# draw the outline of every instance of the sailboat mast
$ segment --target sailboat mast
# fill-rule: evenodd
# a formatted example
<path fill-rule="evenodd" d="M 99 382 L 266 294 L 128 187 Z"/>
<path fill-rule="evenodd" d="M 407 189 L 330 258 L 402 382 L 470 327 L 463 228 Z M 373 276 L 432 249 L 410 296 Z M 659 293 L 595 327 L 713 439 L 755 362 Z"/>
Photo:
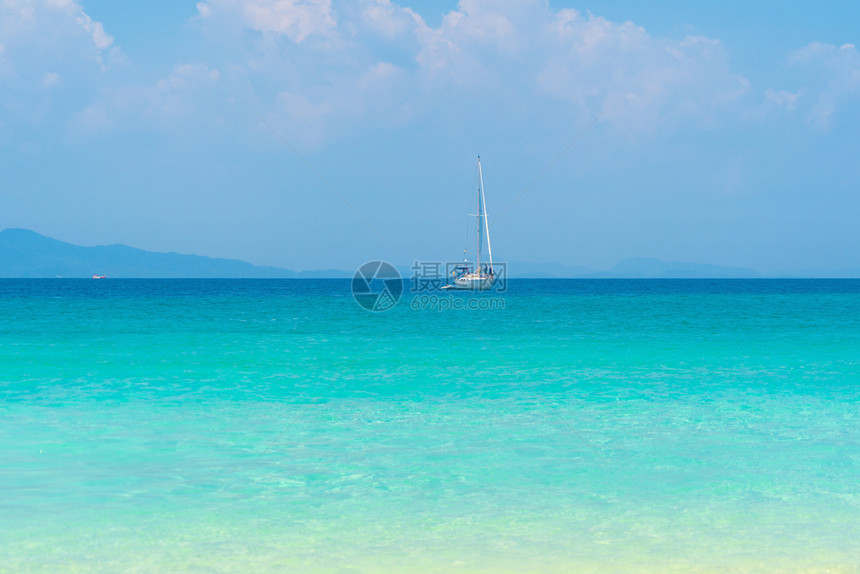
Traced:
<path fill-rule="evenodd" d="M 478 214 L 483 214 L 484 226 L 486 233 L 486 237 L 489 259 L 489 269 L 491 273 L 493 269 L 492 254 L 489 231 L 489 223 L 488 225 L 484 193 L 484 188 L 480 166 L 480 157 L 479 160 L 479 190 L 480 196 L 479 201 L 483 209 Z"/>
<path fill-rule="evenodd" d="M 480 273 L 481 269 L 480 265 L 482 232 L 482 204 L 481 183 L 482 179 L 481 170 L 480 156 L 478 156 L 477 166 L 478 174 L 478 191 L 477 196 L 478 201 L 477 220 L 476 255 L 476 263 L 475 272 Z"/>

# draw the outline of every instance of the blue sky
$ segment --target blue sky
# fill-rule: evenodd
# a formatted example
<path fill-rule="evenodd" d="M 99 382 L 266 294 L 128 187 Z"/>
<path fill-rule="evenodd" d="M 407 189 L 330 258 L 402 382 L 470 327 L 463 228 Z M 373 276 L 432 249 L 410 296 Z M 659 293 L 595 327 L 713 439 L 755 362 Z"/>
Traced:
<path fill-rule="evenodd" d="M 217 0 L 128 3 L 103 0 L 4 0 L 0 5 L 0 227 L 24 227 L 80 245 L 123 243 L 147 249 L 229 257 L 295 269 L 352 268 L 377 257 L 398 263 L 459 258 L 466 240 L 476 154 L 482 157 L 490 217 L 505 212 L 492 227 L 494 256 L 507 261 L 551 262 L 603 269 L 631 256 L 748 267 L 767 273 L 860 269 L 860 138 L 860 55 L 857 48 L 860 4 L 853 2 L 722 3 L 492 0 L 440 1 Z M 385 239 L 381 240 L 265 126 L 263 118 Z M 529 184 L 599 115 L 599 120 L 529 189 Z"/>

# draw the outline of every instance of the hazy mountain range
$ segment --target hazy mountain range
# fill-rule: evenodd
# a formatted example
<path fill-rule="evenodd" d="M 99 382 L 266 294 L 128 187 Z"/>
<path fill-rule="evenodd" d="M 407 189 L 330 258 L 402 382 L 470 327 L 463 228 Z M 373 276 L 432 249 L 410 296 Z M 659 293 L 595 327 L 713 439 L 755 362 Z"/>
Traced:
<path fill-rule="evenodd" d="M 174 253 L 153 252 L 118 244 L 103 246 L 84 247 L 53 239 L 27 229 L 7 229 L 0 232 L 0 278 L 47 278 L 62 277 L 71 278 L 90 277 L 95 274 L 116 278 L 349 278 L 354 271 L 330 269 L 298 272 L 283 268 L 253 265 L 245 261 Z M 630 258 L 605 271 L 556 264 L 516 263 L 507 264 L 509 277 L 530 278 L 752 278 L 761 276 L 751 269 L 678 262 L 665 262 L 649 258 Z M 828 275 L 834 277 L 859 277 L 860 273 L 842 271 Z M 412 273 L 408 265 L 399 269 L 408 278 Z M 792 276 L 829 276 L 819 272 Z"/>
<path fill-rule="evenodd" d="M 90 277 L 95 274 L 116 278 L 291 278 L 314 277 L 351 277 L 352 273 L 335 270 L 296 272 L 278 267 L 258 266 L 239 260 L 172 253 L 152 252 L 119 244 L 89 247 L 79 246 L 47 237 L 27 229 L 6 229 L 0 233 L 0 278 Z"/>
<path fill-rule="evenodd" d="M 510 277 L 535 278 L 551 278 L 555 277 L 574 278 L 755 278 L 760 276 L 755 270 L 737 267 L 724 267 L 716 265 L 676 262 L 665 262 L 652 258 L 637 257 L 627 259 L 604 271 L 581 267 L 574 267 L 557 264 L 509 263 Z"/>

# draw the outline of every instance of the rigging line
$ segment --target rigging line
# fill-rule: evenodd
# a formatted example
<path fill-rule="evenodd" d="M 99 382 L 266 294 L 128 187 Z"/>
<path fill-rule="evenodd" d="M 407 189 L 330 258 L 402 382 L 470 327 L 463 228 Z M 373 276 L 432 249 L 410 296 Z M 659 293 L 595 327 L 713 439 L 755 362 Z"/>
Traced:
<path fill-rule="evenodd" d="M 302 161 L 309 170 L 349 209 L 353 212 L 353 213 L 374 235 L 388 247 L 391 247 L 388 243 L 370 224 L 367 220 L 363 218 L 353 206 L 339 193 L 329 183 L 296 149 L 287 142 L 276 129 L 258 113 L 254 111 L 255 115 L 259 118 L 262 123 L 266 125 L 269 129 L 297 158 Z"/>
<path fill-rule="evenodd" d="M 576 429 L 566 418 L 562 416 L 557 407 L 544 401 L 538 393 L 529 387 L 521 387 L 532 393 L 537 399 L 539 404 L 543 406 L 550 407 L 549 409 L 569 430 L 599 458 L 605 460 L 605 457 L 583 436 Z M 475 336 L 486 344 L 489 349 L 498 357 L 501 363 L 505 365 L 508 369 L 512 369 L 510 365 L 494 347 L 483 337 L 476 334 Z"/>
<path fill-rule="evenodd" d="M 561 159 L 578 140 L 582 138 L 587 131 L 605 114 L 607 108 L 604 108 L 564 149 L 556 158 L 552 160 L 528 186 L 498 215 L 497 215 L 489 225 L 492 226 L 520 199 L 530 190 L 553 165 Z"/>

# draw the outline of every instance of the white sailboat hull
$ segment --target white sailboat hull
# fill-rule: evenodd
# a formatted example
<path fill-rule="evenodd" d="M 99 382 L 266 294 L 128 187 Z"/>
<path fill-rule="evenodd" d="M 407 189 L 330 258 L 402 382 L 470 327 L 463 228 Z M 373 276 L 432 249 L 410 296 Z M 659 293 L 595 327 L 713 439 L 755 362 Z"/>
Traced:
<path fill-rule="evenodd" d="M 474 274 L 474 272 L 454 279 L 453 283 L 445 286 L 444 289 L 467 290 L 482 290 L 491 289 L 494 283 L 495 277 Z"/>

